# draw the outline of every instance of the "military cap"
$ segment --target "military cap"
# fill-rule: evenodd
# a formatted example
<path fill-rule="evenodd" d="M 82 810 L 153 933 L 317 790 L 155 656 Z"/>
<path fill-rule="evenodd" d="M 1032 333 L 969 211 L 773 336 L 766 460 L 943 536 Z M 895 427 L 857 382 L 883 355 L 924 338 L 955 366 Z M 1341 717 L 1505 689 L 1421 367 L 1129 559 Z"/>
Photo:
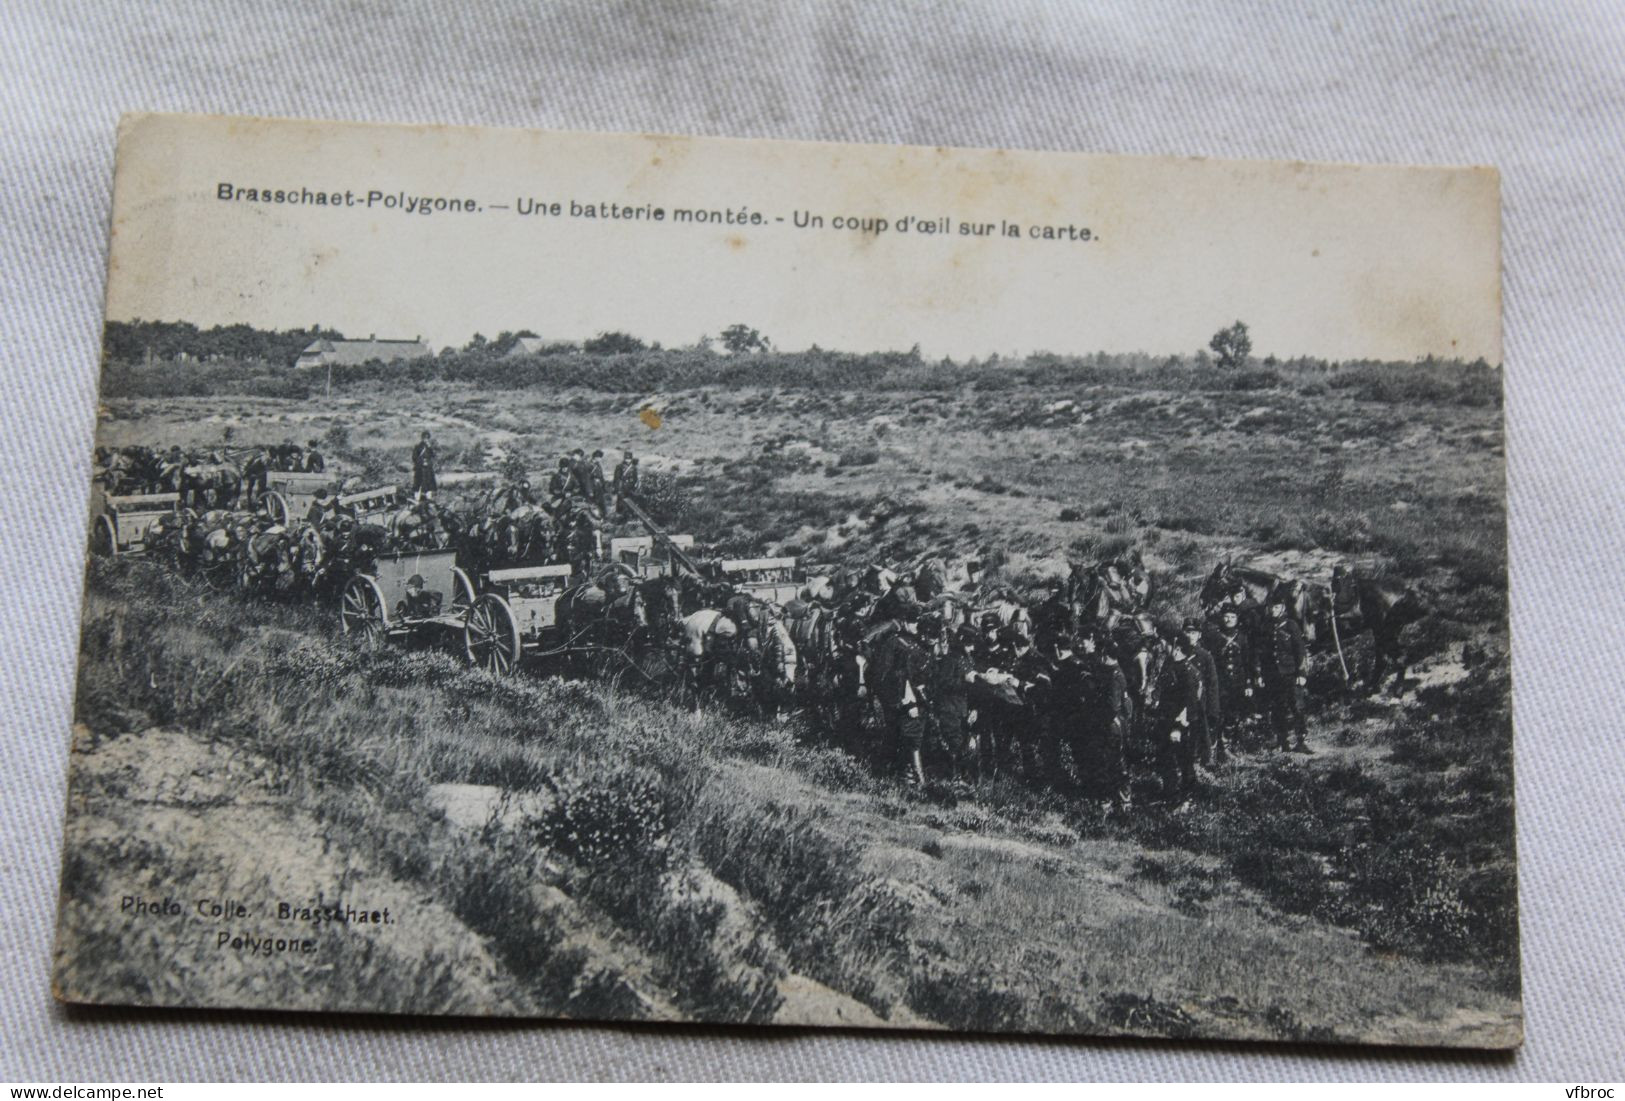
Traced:
<path fill-rule="evenodd" d="M 962 645 L 972 647 L 980 643 L 980 636 L 974 629 L 968 626 L 961 626 L 953 633 L 956 641 Z"/>
<path fill-rule="evenodd" d="M 1187 617 L 1183 622 L 1181 629 L 1182 632 L 1194 632 L 1201 633 L 1204 629 L 1203 625 L 1196 617 Z"/>
<path fill-rule="evenodd" d="M 425 583 L 424 578 L 419 574 L 414 574 L 409 577 L 406 583 L 408 587 L 422 587 Z"/>

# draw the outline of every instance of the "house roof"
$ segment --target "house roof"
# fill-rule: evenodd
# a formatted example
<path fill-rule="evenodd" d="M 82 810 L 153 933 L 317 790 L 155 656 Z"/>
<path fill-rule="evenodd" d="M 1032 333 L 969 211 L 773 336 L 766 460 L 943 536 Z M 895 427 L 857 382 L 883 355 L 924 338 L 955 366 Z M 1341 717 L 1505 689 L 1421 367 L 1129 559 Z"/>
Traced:
<path fill-rule="evenodd" d="M 533 355 L 538 353 L 552 342 L 542 337 L 520 337 L 507 353 L 509 357 L 516 356 Z"/>
<path fill-rule="evenodd" d="M 301 352 L 298 362 L 302 364 L 308 363 L 346 365 L 357 365 L 373 360 L 386 362 L 426 357 L 433 354 L 428 346 L 419 340 L 324 340 L 313 341 Z"/>

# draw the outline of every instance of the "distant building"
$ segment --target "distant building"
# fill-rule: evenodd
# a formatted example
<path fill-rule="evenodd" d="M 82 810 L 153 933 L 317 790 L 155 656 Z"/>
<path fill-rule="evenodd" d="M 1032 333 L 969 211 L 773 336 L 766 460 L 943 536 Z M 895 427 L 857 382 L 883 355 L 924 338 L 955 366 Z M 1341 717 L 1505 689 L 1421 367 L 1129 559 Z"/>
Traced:
<path fill-rule="evenodd" d="M 376 360 L 387 363 L 429 357 L 433 354 L 430 348 L 418 338 L 407 340 L 376 339 L 371 337 L 365 340 L 315 340 L 305 347 L 296 361 L 295 367 L 312 367 L 357 365 Z"/>
<path fill-rule="evenodd" d="M 520 337 L 507 353 L 507 357 L 519 357 L 537 355 L 547 347 L 559 343 L 539 337 Z"/>

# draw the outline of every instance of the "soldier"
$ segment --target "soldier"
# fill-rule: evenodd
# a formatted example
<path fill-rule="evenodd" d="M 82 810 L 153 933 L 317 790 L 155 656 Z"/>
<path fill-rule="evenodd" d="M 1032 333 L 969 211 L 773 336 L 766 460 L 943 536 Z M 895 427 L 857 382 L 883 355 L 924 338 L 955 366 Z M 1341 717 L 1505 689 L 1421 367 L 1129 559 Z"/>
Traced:
<path fill-rule="evenodd" d="M 1258 684 L 1262 690 L 1264 706 L 1278 751 L 1288 751 L 1288 728 L 1296 736 L 1292 751 L 1307 754 L 1313 752 L 1306 744 L 1306 725 L 1303 713 L 1307 666 L 1307 649 L 1302 628 L 1286 615 L 1286 597 L 1278 591 L 1269 597 L 1268 619 L 1259 637 L 1258 662 L 1260 673 Z"/>
<path fill-rule="evenodd" d="M 396 614 L 403 618 L 427 618 L 438 614 L 441 601 L 441 594 L 425 592 L 425 580 L 420 574 L 412 574 L 406 584 L 404 599 L 397 604 Z"/>
<path fill-rule="evenodd" d="M 268 481 L 269 458 L 263 449 L 256 448 L 245 459 L 242 468 L 242 486 L 243 504 L 245 508 L 254 508 L 267 491 Z"/>
<path fill-rule="evenodd" d="M 1221 721 L 1215 738 L 1215 747 L 1218 754 L 1242 748 L 1244 727 L 1251 712 L 1254 693 L 1253 685 L 1259 674 L 1253 645 L 1247 633 L 1241 627 L 1239 610 L 1231 605 L 1220 610 L 1218 629 L 1209 636 L 1209 644 L 1218 677 Z"/>
<path fill-rule="evenodd" d="M 903 772 L 909 785 L 923 787 L 925 782 L 921 752 L 928 702 L 926 697 L 929 674 L 929 658 L 918 639 L 919 615 L 916 607 L 899 608 L 899 630 L 887 636 L 874 657 L 873 681 L 882 709 L 896 764 Z"/>
<path fill-rule="evenodd" d="M 430 431 L 426 429 L 422 431 L 420 440 L 412 451 L 413 481 L 413 492 L 417 500 L 432 499 L 436 488 L 436 473 L 437 453 Z"/>
<path fill-rule="evenodd" d="M 979 778 L 978 747 L 974 729 L 979 717 L 978 710 L 970 706 L 970 691 L 980 678 L 972 657 L 977 638 L 975 631 L 963 627 L 956 630 L 943 629 L 933 650 L 930 687 L 935 729 L 944 749 L 954 780 L 967 781 Z"/>
<path fill-rule="evenodd" d="M 949 697 L 955 694 L 963 696 L 966 686 L 962 681 L 955 684 L 942 684 L 945 675 L 951 680 L 951 674 L 943 665 L 953 654 L 952 640 L 943 618 L 935 611 L 924 611 L 920 619 L 920 637 L 928 656 L 926 688 L 929 705 L 926 716 L 926 730 L 929 740 L 929 755 L 933 761 L 940 759 L 947 762 L 949 777 L 958 779 L 958 760 L 962 738 L 962 717 L 956 724 L 953 705 Z"/>
<path fill-rule="evenodd" d="M 1125 814 L 1131 807 L 1131 795 L 1124 753 L 1131 715 L 1127 680 L 1111 646 L 1103 646 L 1097 632 L 1085 631 L 1080 638 L 1083 681 L 1075 718 L 1070 720 L 1072 759 L 1079 789 L 1085 797 L 1099 801 L 1107 814 Z"/>
<path fill-rule="evenodd" d="M 635 498 L 640 489 L 641 477 L 638 460 L 631 450 L 625 450 L 621 461 L 614 470 L 612 486 L 616 499 L 616 510 L 618 515 L 624 511 L 622 502 L 629 498 Z"/>
<path fill-rule="evenodd" d="M 596 449 L 587 465 L 589 497 L 602 515 L 608 516 L 608 503 L 607 499 L 608 481 L 603 465 L 604 453 L 602 449 Z"/>
<path fill-rule="evenodd" d="M 1045 727 L 1049 712 L 1048 692 L 1051 686 L 1052 665 L 1049 658 L 1035 647 L 1030 636 L 1013 623 L 1001 633 L 1005 648 L 1000 664 L 1008 671 L 1006 675 L 1018 701 L 1016 708 L 1006 714 L 1011 745 L 1017 766 L 1030 782 L 1039 779 L 1047 731 Z"/>
<path fill-rule="evenodd" d="M 778 606 L 769 603 L 764 609 L 766 624 L 763 634 L 762 649 L 761 691 L 766 706 L 771 712 L 775 721 L 781 723 L 793 705 L 799 660 L 798 652 Z"/>
<path fill-rule="evenodd" d="M 838 742 L 851 754 L 861 759 L 870 757 L 871 746 L 864 737 L 863 726 L 871 705 L 869 681 L 870 663 L 861 646 L 862 626 L 855 620 L 842 620 L 837 628 L 837 651 L 834 661 L 832 693 L 834 693 L 836 734 Z"/>
<path fill-rule="evenodd" d="M 307 442 L 302 469 L 306 472 L 325 473 L 325 461 L 318 449 L 318 441 L 313 439 Z"/>
<path fill-rule="evenodd" d="M 570 459 L 560 456 L 556 469 L 550 476 L 547 491 L 553 510 L 558 513 L 569 496 L 572 477 Z"/>
<path fill-rule="evenodd" d="M 590 509 L 579 507 L 570 520 L 567 535 L 567 558 L 576 576 L 587 577 L 598 553 L 598 535 L 597 524 Z"/>
<path fill-rule="evenodd" d="M 314 527 L 321 527 L 333 507 L 334 502 L 330 497 L 328 489 L 324 487 L 318 487 L 315 491 L 305 517 L 305 522 Z"/>
<path fill-rule="evenodd" d="M 1188 801 L 1197 789 L 1195 769 L 1196 755 L 1195 729 L 1201 720 L 1201 688 L 1200 675 L 1192 661 L 1192 645 L 1183 634 L 1174 634 L 1167 641 L 1167 656 L 1158 673 L 1158 684 L 1150 727 L 1156 749 L 1156 758 L 1164 802 L 1171 806 L 1178 806 Z"/>
<path fill-rule="evenodd" d="M 1200 620 L 1193 617 L 1186 619 L 1182 625 L 1182 633 L 1190 646 L 1190 659 L 1199 676 L 1201 692 L 1201 705 L 1198 717 L 1192 724 L 1196 737 L 1197 762 L 1206 767 L 1216 763 L 1224 763 L 1227 757 L 1221 734 L 1222 722 L 1222 707 L 1215 659 L 1203 644 L 1204 628 Z"/>
<path fill-rule="evenodd" d="M 584 450 L 578 447 L 570 452 L 570 477 L 569 492 L 571 496 L 591 500 L 593 495 L 590 474 Z"/>

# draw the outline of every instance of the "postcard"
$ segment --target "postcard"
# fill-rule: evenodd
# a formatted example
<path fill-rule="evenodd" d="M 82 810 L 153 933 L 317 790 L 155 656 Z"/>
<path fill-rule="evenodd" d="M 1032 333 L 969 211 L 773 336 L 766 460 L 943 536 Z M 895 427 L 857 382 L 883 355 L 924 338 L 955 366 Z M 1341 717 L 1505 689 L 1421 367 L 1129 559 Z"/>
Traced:
<path fill-rule="evenodd" d="M 1522 1039 L 1509 664 L 1498 178 L 1490 168 L 1359 166 L 138 115 L 119 129 L 54 991 L 74 1003 L 1510 1048 Z"/>

